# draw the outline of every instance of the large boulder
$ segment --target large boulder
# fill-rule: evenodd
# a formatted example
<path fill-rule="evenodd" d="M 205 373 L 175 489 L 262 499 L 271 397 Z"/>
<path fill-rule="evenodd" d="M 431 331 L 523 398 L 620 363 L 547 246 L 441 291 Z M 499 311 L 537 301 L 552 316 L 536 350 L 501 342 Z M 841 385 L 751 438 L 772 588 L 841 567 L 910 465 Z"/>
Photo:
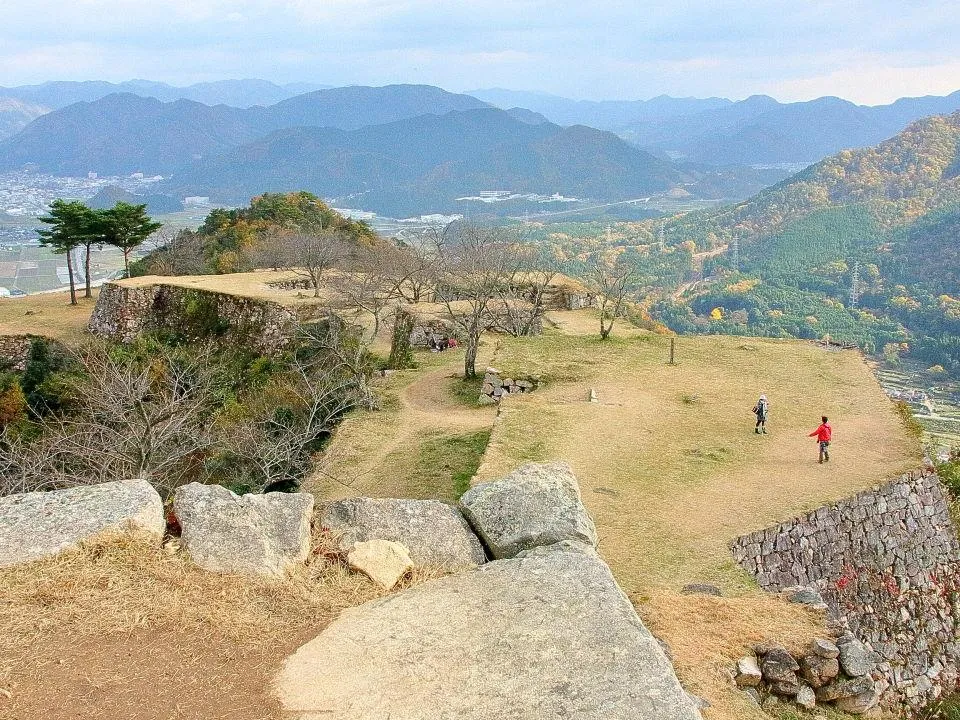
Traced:
<path fill-rule="evenodd" d="M 133 529 L 154 535 L 159 543 L 165 530 L 162 501 L 156 490 L 145 480 L 126 480 L 46 492 L 35 492 L 0 497 L 0 567 L 38 560 L 75 546 L 80 542 L 105 532 Z"/>
<path fill-rule="evenodd" d="M 191 483 L 176 489 L 173 506 L 174 513 L 181 527 L 183 546 L 193 561 L 203 568 L 211 571 L 279 577 L 306 560 L 310 551 L 310 523 L 314 501 L 313 495 L 303 493 L 273 493 L 237 495 L 222 486 Z"/>
<path fill-rule="evenodd" d="M 502 479 L 474 486 L 461 497 L 460 505 L 467 519 L 484 541 L 493 557 L 497 559 L 510 558 L 525 550 L 540 546 L 546 546 L 566 540 L 578 541 L 595 547 L 597 543 L 596 529 L 582 502 L 578 483 L 569 466 L 562 462 L 525 464 Z"/>
<path fill-rule="evenodd" d="M 290 717 L 344 720 L 399 718 L 406 720 L 487 720 L 575 718 L 582 720 L 695 720 L 701 716 L 683 689 L 656 640 L 643 625 L 607 567 L 593 550 L 579 543 L 563 543 L 429 582 L 347 611 L 286 661 L 277 679 L 278 694 Z"/>
<path fill-rule="evenodd" d="M 401 543 L 408 549 L 411 558 L 415 564 L 439 566 L 452 571 L 472 568 L 485 562 L 486 557 L 481 543 L 457 508 L 435 500 L 383 499 L 356 497 L 333 502 L 327 505 L 321 516 L 321 526 L 332 532 L 340 549 L 347 553 L 357 541 L 384 540 Z"/>

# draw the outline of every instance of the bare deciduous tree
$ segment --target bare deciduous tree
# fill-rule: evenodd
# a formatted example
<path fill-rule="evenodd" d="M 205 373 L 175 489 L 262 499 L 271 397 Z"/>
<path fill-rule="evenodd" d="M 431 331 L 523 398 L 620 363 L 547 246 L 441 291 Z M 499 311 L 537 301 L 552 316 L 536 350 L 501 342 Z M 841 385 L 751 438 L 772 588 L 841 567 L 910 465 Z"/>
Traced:
<path fill-rule="evenodd" d="M 275 261 L 281 267 L 308 279 L 314 291 L 314 296 L 319 297 L 324 275 L 331 269 L 344 261 L 349 255 L 350 246 L 344 234 L 336 230 L 319 230 L 315 232 L 287 231 L 272 236 L 266 243 L 276 249 L 277 256 Z"/>
<path fill-rule="evenodd" d="M 288 484 L 296 484 L 308 473 L 319 442 L 328 435 L 344 413 L 357 406 L 372 406 L 374 400 L 367 383 L 371 370 L 367 347 L 354 332 L 332 313 L 325 321 L 302 329 L 301 350 L 288 372 L 282 376 L 284 402 L 283 409 L 267 406 L 260 411 L 222 428 L 221 445 L 246 468 L 246 483 L 261 492 Z"/>
<path fill-rule="evenodd" d="M 538 244 L 526 244 L 512 247 L 513 260 L 507 284 L 501 287 L 499 291 L 501 301 L 499 305 L 501 317 L 497 326 L 513 335 L 520 337 L 532 335 L 541 323 L 545 310 L 545 295 L 550 284 L 560 272 L 560 265 L 550 250 Z"/>
<path fill-rule="evenodd" d="M 348 271 L 332 276 L 330 283 L 342 296 L 345 302 L 351 307 L 369 314 L 374 322 L 368 342 L 373 342 L 377 337 L 386 311 L 402 299 L 396 265 L 399 253 L 385 244 L 380 244 L 370 247 L 357 248 Z"/>
<path fill-rule="evenodd" d="M 505 231 L 496 227 L 484 227 L 459 223 L 448 226 L 438 244 L 437 253 L 438 284 L 436 290 L 437 300 L 445 305 L 449 319 L 465 338 L 464 377 L 476 377 L 476 360 L 481 334 L 485 328 L 489 305 L 509 283 L 516 270 L 516 261 L 513 244 Z"/>
<path fill-rule="evenodd" d="M 616 318 L 621 315 L 625 303 L 637 275 L 637 267 L 614 253 L 596 254 L 591 264 L 588 277 L 588 283 L 597 296 L 600 313 L 600 338 L 606 340 L 610 335 Z"/>
<path fill-rule="evenodd" d="M 189 230 L 174 231 L 164 228 L 155 235 L 157 247 L 155 251 L 151 253 L 147 262 L 147 273 L 161 275 L 186 275 L 203 274 L 208 272 L 205 254 L 202 239 L 197 233 Z"/>
<path fill-rule="evenodd" d="M 41 437 L 33 442 L 7 442 L 0 445 L 0 471 L 21 487 L 33 489 L 97 483 L 130 478 L 145 478 L 166 495 L 197 470 L 198 458 L 213 444 L 208 421 L 216 406 L 208 352 L 184 355 L 165 350 L 148 362 L 115 357 L 105 345 L 93 344 L 78 351 L 77 360 L 83 369 L 74 386 L 75 406 L 70 412 L 52 414 L 41 419 Z"/>
<path fill-rule="evenodd" d="M 391 261 L 393 278 L 397 295 L 407 302 L 414 304 L 427 301 L 436 283 L 436 269 L 438 259 L 436 249 L 440 246 L 439 237 L 435 235 L 431 242 L 424 242 L 417 244 L 408 244 L 398 248 Z"/>

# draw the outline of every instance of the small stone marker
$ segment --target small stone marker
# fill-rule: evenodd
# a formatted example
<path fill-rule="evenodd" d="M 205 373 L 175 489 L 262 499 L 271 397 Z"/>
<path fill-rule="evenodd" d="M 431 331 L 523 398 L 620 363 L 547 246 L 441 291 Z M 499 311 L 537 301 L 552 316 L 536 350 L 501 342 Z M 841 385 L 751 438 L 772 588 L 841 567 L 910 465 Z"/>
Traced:
<path fill-rule="evenodd" d="M 591 388 L 589 396 L 589 402 L 593 403 L 597 403 L 598 401 L 598 397 L 595 389 Z"/>
<path fill-rule="evenodd" d="M 347 560 L 350 567 L 365 574 L 388 591 L 393 588 L 414 566 L 406 547 L 402 543 L 379 539 L 355 543 L 352 550 L 347 554 Z"/>

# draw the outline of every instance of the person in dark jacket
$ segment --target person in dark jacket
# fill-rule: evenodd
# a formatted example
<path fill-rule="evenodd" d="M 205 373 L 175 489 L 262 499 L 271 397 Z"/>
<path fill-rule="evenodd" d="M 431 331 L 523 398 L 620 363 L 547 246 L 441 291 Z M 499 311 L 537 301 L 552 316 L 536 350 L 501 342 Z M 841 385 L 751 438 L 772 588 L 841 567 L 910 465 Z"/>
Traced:
<path fill-rule="evenodd" d="M 752 410 L 756 417 L 755 433 L 759 434 L 761 433 L 766 434 L 766 422 L 769 411 L 769 404 L 765 394 L 761 394 L 757 403 Z"/>
<path fill-rule="evenodd" d="M 820 426 L 809 435 L 809 437 L 815 437 L 819 445 L 819 463 L 829 462 L 829 448 L 832 437 L 832 428 L 829 423 L 827 416 L 822 416 Z"/>

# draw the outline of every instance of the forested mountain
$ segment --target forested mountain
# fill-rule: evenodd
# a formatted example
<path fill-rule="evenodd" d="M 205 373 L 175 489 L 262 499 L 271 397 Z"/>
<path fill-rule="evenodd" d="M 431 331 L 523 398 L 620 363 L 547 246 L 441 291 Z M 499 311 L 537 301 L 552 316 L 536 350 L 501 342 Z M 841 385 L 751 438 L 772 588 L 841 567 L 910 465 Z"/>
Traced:
<path fill-rule="evenodd" d="M 326 128 L 295 128 L 284 130 L 192 166 L 175 175 L 167 187 L 180 194 L 208 194 L 224 201 L 237 201 L 259 191 L 287 191 L 299 188 L 391 215 L 399 215 L 456 209 L 455 198 L 484 189 L 508 189 L 519 192 L 558 193 L 579 197 L 621 199 L 667 189 L 682 178 L 671 165 L 630 146 L 614 135 L 581 126 L 563 128 L 548 123 L 532 124 L 515 119 L 506 112 L 487 108 L 438 115 L 429 115 L 348 131 Z"/>
<path fill-rule="evenodd" d="M 817 338 L 826 335 L 876 351 L 887 347 L 887 355 L 902 352 L 960 374 L 960 117 L 959 113 L 920 120 L 892 138 L 872 148 L 841 152 L 745 202 L 714 211 L 681 216 L 665 224 L 664 230 L 671 243 L 693 241 L 699 249 L 728 246 L 727 252 L 705 262 L 706 282 L 698 286 L 684 304 L 662 303 L 658 308 L 661 318 L 677 329 Z"/>
<path fill-rule="evenodd" d="M 354 87 L 325 90 L 300 95 L 268 108 L 241 109 L 222 105 L 210 106 L 185 99 L 167 103 L 129 93 L 109 95 L 91 102 L 76 103 L 36 119 L 19 134 L 0 143 L 0 170 L 12 170 L 30 164 L 44 171 L 61 174 L 85 174 L 91 170 L 105 175 L 138 172 L 167 174 L 187 164 L 239 146 L 280 129 L 305 126 L 351 129 L 412 117 L 488 106 L 479 100 L 428 86 L 398 85 L 378 88 Z"/>
<path fill-rule="evenodd" d="M 115 206 L 117 202 L 124 202 L 132 205 L 145 204 L 147 212 L 152 215 L 180 212 L 184 209 L 183 203 L 171 196 L 159 194 L 135 194 L 117 186 L 108 186 L 101 189 L 85 203 L 92 209 L 107 209 Z"/>
<path fill-rule="evenodd" d="M 39 117 L 18 134 L 0 142 L 0 171 L 17 169 L 29 163 L 45 172 L 69 175 L 85 175 L 89 170 L 104 174 L 124 174 L 138 171 L 165 174 L 193 159 L 216 153 L 252 140 L 261 134 L 250 111 L 221 105 L 213 107 L 185 100 L 168 103 L 131 94 L 114 94 L 92 102 L 81 102 Z"/>

